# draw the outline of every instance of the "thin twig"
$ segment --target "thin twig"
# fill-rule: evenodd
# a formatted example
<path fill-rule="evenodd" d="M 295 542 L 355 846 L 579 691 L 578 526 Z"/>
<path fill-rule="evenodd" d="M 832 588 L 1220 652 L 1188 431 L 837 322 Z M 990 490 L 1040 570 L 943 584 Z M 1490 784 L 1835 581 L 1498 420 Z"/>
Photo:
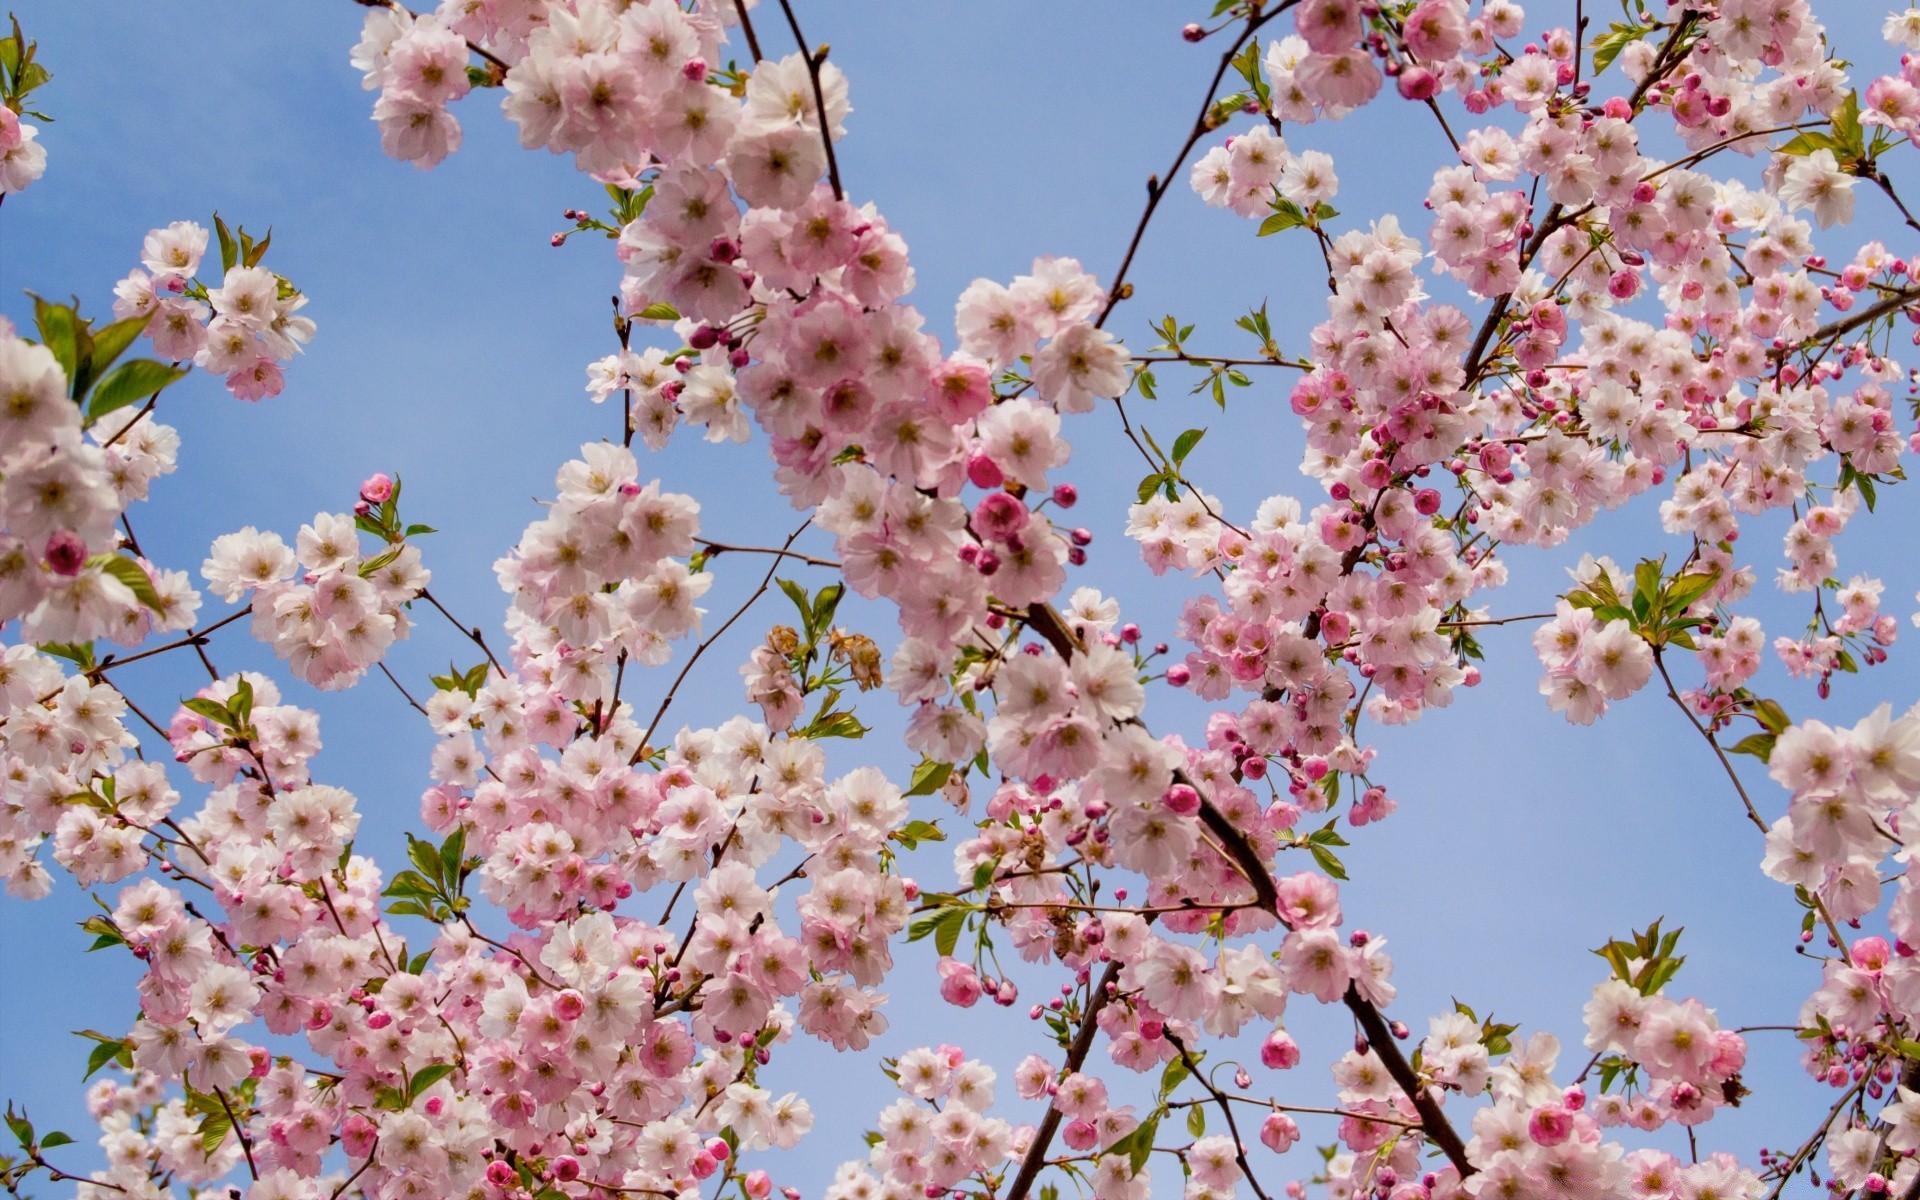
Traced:
<path fill-rule="evenodd" d="M 845 200 L 830 126 L 826 112 L 820 68 L 826 59 L 829 47 L 822 45 L 817 52 L 809 50 L 803 34 L 788 0 L 780 0 L 781 7 L 807 67 L 815 100 L 821 135 L 828 162 L 830 180 L 835 200 Z"/>

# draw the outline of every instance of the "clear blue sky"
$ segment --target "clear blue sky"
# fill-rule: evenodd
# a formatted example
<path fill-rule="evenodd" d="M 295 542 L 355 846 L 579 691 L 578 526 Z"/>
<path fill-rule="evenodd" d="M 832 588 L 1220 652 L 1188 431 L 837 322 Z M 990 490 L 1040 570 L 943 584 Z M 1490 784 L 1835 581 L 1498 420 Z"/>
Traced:
<path fill-rule="evenodd" d="M 277 400 L 245 406 L 205 379 L 169 391 L 159 416 L 182 430 L 182 466 L 132 518 L 155 559 L 195 571 L 212 537 L 250 523 L 290 533 L 317 511 L 345 509 L 359 480 L 376 469 L 404 476 L 406 516 L 440 528 L 426 547 L 436 591 L 469 620 L 495 627 L 503 602 L 490 570 L 551 491 L 553 470 L 584 441 L 614 434 L 618 415 L 585 402 L 583 365 L 612 349 L 608 301 L 619 275 L 608 246 L 582 239 L 558 251 L 546 244 L 568 206 L 598 207 L 599 191 L 560 159 L 523 152 L 487 93 L 459 105 L 466 146 L 429 174 L 383 158 L 348 54 L 363 11 L 346 0 L 142 5 L 26 0 L 16 10 L 51 71 L 48 177 L 0 210 L 0 311 L 23 321 L 26 289 L 106 310 L 148 227 L 212 214 L 276 235 L 268 264 L 307 291 L 320 332 Z M 1707 753 L 1664 697 L 1651 689 L 1582 730 L 1545 710 L 1525 629 L 1487 637 L 1486 684 L 1410 729 L 1379 731 L 1380 776 L 1401 800 L 1399 815 L 1354 837 L 1346 904 L 1353 923 L 1387 935 L 1403 996 L 1392 1013 L 1420 1028 L 1453 997 L 1562 1037 L 1576 1057 L 1580 1006 L 1605 967 L 1586 950 L 1659 916 L 1687 927 L 1679 992 L 1699 995 L 1731 1025 L 1789 1022 L 1817 973 L 1790 953 L 1798 918 L 1789 893 L 1757 873 L 1761 847 Z M 1009 279 L 1040 253 L 1074 255 L 1107 279 L 1138 216 L 1146 174 L 1163 169 L 1191 123 L 1217 50 L 1183 45 L 1177 28 L 1209 6 L 1152 0 L 945 4 L 839 0 L 801 6 L 805 28 L 851 76 L 854 111 L 840 161 L 853 199 L 874 201 L 911 246 L 928 325 L 950 342 L 953 298 L 975 276 Z M 134 1016 L 131 962 L 83 952 L 86 899 L 66 881 L 37 906 L 0 898 L 0 1092 L 81 1139 L 74 1162 L 93 1152 L 78 1083 L 88 1047 L 71 1029 L 123 1030 Z M 1253 240 L 1251 223 L 1201 205 L 1178 180 L 1148 236 L 1117 331 L 1144 346 L 1146 321 L 1170 312 L 1197 324 L 1196 348 L 1244 353 L 1230 320 L 1265 299 L 1289 351 L 1322 313 L 1317 257 L 1304 237 Z M 315 770 L 361 798 L 360 847 L 391 863 L 416 819 L 430 736 L 383 683 L 337 697 L 287 689 L 320 711 L 327 748 Z M 1299 433 L 1280 379 L 1260 379 L 1223 415 L 1162 372 L 1162 401 L 1130 408 L 1155 433 L 1212 425 L 1189 470 L 1241 513 L 1272 492 L 1302 493 Z M 1418 198 L 1444 147 L 1415 110 L 1395 102 L 1296 136 L 1294 145 L 1334 152 L 1349 221 L 1391 209 L 1422 232 Z M 1165 638 L 1180 581 L 1152 581 L 1120 534 L 1126 498 L 1143 470 L 1107 412 L 1070 422 L 1085 522 L 1098 534 L 1083 581 L 1131 598 L 1128 616 Z M 762 448 L 715 450 L 684 438 L 642 467 L 703 501 L 706 534 L 735 542 L 775 540 L 797 523 L 766 481 Z M 1761 1034 L 1750 1061 L 1755 1098 L 1703 1130 L 1702 1146 L 1751 1151 L 1805 1133 L 1818 1094 L 1800 1076 L 1788 1037 Z M 1649 496 L 1553 552 L 1518 551 L 1509 588 L 1483 598 L 1498 614 L 1543 610 L 1582 550 L 1630 558 L 1673 550 Z M 1920 579 L 1907 530 L 1920 510 L 1908 488 L 1893 488 L 1876 519 L 1841 540 L 1842 573 L 1880 572 L 1903 623 Z M 869 1062 L 832 1064 L 851 1085 L 813 1101 L 820 1120 L 796 1181 L 822 1180 L 888 1098 Z M 890 1054 L 930 1040 L 995 1038 L 993 1014 L 930 1010 L 928 962 L 916 946 L 897 969 Z M 1839 683 L 1826 706 L 1771 666 L 1759 681 L 1796 713 L 1850 723 L 1880 699 L 1913 700 L 1904 643 L 1890 666 Z M 1286 1098 L 1313 1103 L 1345 1038 L 1344 1022 L 1299 1000 L 1290 1016 L 1310 1051 Z M 735 666 L 773 610 L 722 645 L 683 717 L 715 722 L 741 705 Z M 1746 529 L 1769 635 L 1796 632 L 1806 614 L 1770 589 L 1781 525 L 1763 520 Z M 412 683 L 468 654 L 444 628 L 427 623 L 388 662 Z M 1850 57 L 1880 63 L 1879 5 L 1820 5 Z M 133 693 L 162 709 L 193 683 L 161 663 L 122 673 Z M 272 663 L 234 629 L 215 648 L 223 670 Z M 1156 728 L 1197 733 L 1194 707 L 1162 694 L 1153 700 Z M 1911 252 L 1877 199 L 1862 189 L 1859 224 Z M 722 562 L 710 609 L 723 614 L 752 564 Z M 1768 816 L 1785 800 L 1751 764 L 1743 770 Z M 809 1051 L 792 1056 L 780 1090 L 829 1062 Z M 937 846 L 917 866 L 936 886 L 951 868 Z M 1035 1047 L 1030 1039 L 977 1043 L 1010 1060 Z M 880 728 L 862 750 L 899 769 Z M 1010 1117 L 1029 1117 L 1002 1083 Z"/>

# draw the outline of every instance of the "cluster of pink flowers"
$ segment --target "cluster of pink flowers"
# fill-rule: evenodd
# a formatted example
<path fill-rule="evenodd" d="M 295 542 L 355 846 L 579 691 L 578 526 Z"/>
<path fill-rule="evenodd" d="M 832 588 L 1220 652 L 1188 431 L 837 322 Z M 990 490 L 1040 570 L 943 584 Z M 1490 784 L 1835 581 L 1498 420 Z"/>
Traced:
<path fill-rule="evenodd" d="M 249 527 L 215 539 L 201 572 L 214 594 L 230 604 L 246 599 L 252 609 L 254 633 L 304 681 L 327 690 L 350 686 L 378 661 L 393 642 L 407 636 L 411 622 L 405 606 L 424 591 L 431 577 L 416 546 L 401 541 L 364 555 L 354 514 L 320 514 L 302 527 L 291 550 L 279 535 Z"/>
<path fill-rule="evenodd" d="M 0 625 L 17 620 L 27 642 L 72 644 L 105 637 L 132 647 L 154 632 L 187 628 L 201 602 L 183 572 L 157 568 L 117 554 L 122 544 L 116 525 L 129 504 L 146 499 L 152 480 L 175 469 L 179 440 L 175 430 L 132 408 L 116 410 L 91 420 L 69 395 L 69 375 L 51 350 L 21 339 L 11 327 L 0 327 Z M 137 595 L 128 581 L 145 581 L 145 596 Z M 134 574 L 120 574 L 115 559 L 136 570 Z"/>
<path fill-rule="evenodd" d="M 1504 547 L 1549 546 L 1650 490 L 1682 561 L 1586 559 L 1534 637 L 1548 705 L 1586 724 L 1692 654 L 1706 683 L 1678 698 L 1707 740 L 1751 717 L 1766 731 L 1747 742 L 1792 798 L 1766 834 L 1765 873 L 1794 887 L 1835 951 L 1799 1018 L 1808 1070 L 1855 1103 L 1826 1135 L 1830 1173 L 1846 1187 L 1910 1187 L 1920 1098 L 1905 1086 L 1873 1117 L 1920 1022 L 1920 900 L 1901 873 L 1880 936 L 1842 934 L 1882 910 L 1884 865 L 1920 820 L 1920 710 L 1837 729 L 1751 695 L 1767 632 L 1739 612 L 1758 576 L 1737 554 L 1743 519 L 1788 512 L 1782 588 L 1816 597 L 1816 631 L 1772 643 L 1791 672 L 1818 677 L 1884 659 L 1897 629 L 1874 576 L 1840 577 L 1834 539 L 1900 471 L 1899 366 L 1876 333 L 1920 299 L 1909 264 L 1874 242 L 1832 271 L 1813 237 L 1853 217 L 1862 124 L 1914 135 L 1913 80 L 1883 77 L 1858 108 L 1805 0 L 1729 1 L 1607 34 L 1631 92 L 1597 101 L 1576 34 L 1553 28 L 1515 52 L 1524 14 L 1509 0 L 1321 1 L 1234 10 L 1235 52 L 1283 12 L 1292 30 L 1228 59 L 1250 93 L 1202 112 L 1202 130 L 1245 119 L 1188 177 L 1204 203 L 1312 231 L 1329 271 L 1328 310 L 1288 368 L 1318 502 L 1275 494 L 1241 518 L 1165 458 L 1126 522 L 1149 570 L 1195 577 L 1172 632 L 1189 647 L 1160 674 L 1117 602 L 1070 583 L 1093 533 L 1065 526 L 1069 423 L 1124 397 L 1148 368 L 1103 326 L 1130 288 L 1050 256 L 1007 284 L 980 278 L 959 296 L 950 352 L 911 305 L 908 248 L 875 207 L 848 199 L 832 153 L 850 111 L 845 78 L 816 51 L 722 68 L 730 28 L 756 46 L 749 5 L 448 0 L 432 15 L 375 6 L 355 52 L 388 153 L 430 167 L 460 144 L 451 102 L 496 86 L 525 146 L 567 153 L 616 195 L 616 221 L 568 216 L 607 235 L 622 271 L 618 351 L 588 366 L 588 395 L 622 404 L 619 442 L 588 443 L 495 573 L 511 604 L 499 657 L 476 628 L 448 619 L 485 659 L 413 701 L 437 735 L 407 867 L 389 873 L 356 850 L 357 800 L 314 776 L 319 720 L 261 673 L 222 674 L 155 725 L 174 763 L 137 757 L 129 700 L 82 643 L 189 628 L 200 600 L 185 577 L 123 556 L 115 522 L 174 461 L 174 432 L 124 404 L 89 416 L 57 351 L 0 330 L 0 622 L 23 640 L 0 651 L 0 871 L 16 896 L 47 893 L 46 856 L 83 886 L 119 886 L 92 932 L 143 963 L 137 1021 L 107 1048 L 132 1074 L 89 1094 L 108 1163 L 81 1192 L 157 1197 L 250 1172 L 249 1198 L 692 1196 L 712 1178 L 767 1200 L 775 1179 L 747 1157 L 796 1145 L 814 1123 L 809 1101 L 761 1076 L 798 1031 L 843 1052 L 883 1036 L 897 942 L 933 939 L 943 1000 L 1014 1008 L 1025 979 L 1054 972 L 1059 990 L 1024 1010 L 1067 1057 L 1027 1056 L 1012 1077 L 1032 1124 L 996 1114 L 996 1069 L 956 1046 L 920 1047 L 886 1064 L 901 1092 L 828 1200 L 989 1193 L 1064 1166 L 1099 1200 L 1164 1194 L 1145 1165 L 1173 1139 L 1187 1200 L 1225 1200 L 1252 1174 L 1246 1141 L 1284 1154 L 1318 1116 L 1334 1118 L 1322 1179 L 1336 1198 L 1751 1197 L 1807 1160 L 1678 1159 L 1615 1136 L 1698 1125 L 1741 1099 L 1748 1044 L 1699 1000 L 1667 996 L 1671 945 L 1619 954 L 1585 1012 L 1594 1068 L 1563 1084 L 1557 1039 L 1447 1012 L 1406 1055 L 1385 937 L 1345 926 L 1332 846 L 1395 811 L 1358 722 L 1406 723 L 1478 682 L 1470 600 L 1507 582 Z M 889 652 L 832 623 L 825 591 L 744 654 L 745 714 L 699 729 L 638 712 L 621 688 L 699 633 L 713 576 L 697 500 L 645 482 L 631 440 L 661 451 L 684 423 L 713 443 L 765 442 L 781 492 L 833 541 L 828 569 L 899 624 Z M 319 513 L 293 540 L 249 526 L 214 541 L 201 576 L 306 685 L 353 686 L 436 600 L 393 480 L 372 476 L 351 513 Z M 220 224 L 221 284 L 195 282 L 212 234 L 185 221 L 152 232 L 114 310 L 174 365 L 193 361 L 257 400 L 312 331 L 299 294 Z M 1514 116 L 1467 129 L 1430 184 L 1425 241 L 1391 214 L 1335 229 L 1336 160 L 1284 130 L 1369 103 L 1391 77 L 1401 98 Z M 1202 1048 L 1257 1034 L 1261 1072 L 1291 1071 L 1304 1056 L 1284 1023 L 1290 995 L 1348 1007 L 1367 1034 L 1328 1059 L 1336 1108 L 1301 1109 L 1257 1096 L 1252 1066 L 1200 1064 Z M 831 773 L 823 742 L 864 728 L 836 705 L 846 677 L 896 696 L 921 763 L 907 786 L 869 765 Z M 969 822 L 951 841 L 952 892 L 922 886 L 907 856 L 946 833 L 915 814 L 937 793 Z M 1210 705 L 1202 736 L 1155 735 L 1145 723 L 1151 685 L 1163 681 Z M 1833 132 L 1781 144 L 1755 188 L 1708 175 L 1708 160 L 1809 130 Z M 1666 162 L 1642 149 L 1655 114 L 1689 152 Z M 34 144 L 0 118 L 0 182 Z M 635 915 L 640 896 L 671 896 L 657 920 Z M 1920 16 L 1886 34 L 1920 49 Z"/>
<path fill-rule="evenodd" d="M 282 277 L 257 264 L 267 244 L 248 241 L 244 260 L 236 258 L 224 225 L 220 226 L 224 272 L 219 286 L 208 288 L 195 278 L 209 246 L 210 231 L 192 222 L 180 221 L 149 232 L 142 248 L 142 266 L 115 285 L 114 315 L 119 319 L 148 318 L 144 330 L 157 354 L 176 363 L 191 362 L 209 372 L 225 376 L 228 390 L 240 399 L 256 401 L 279 394 L 285 384 L 282 364 L 292 359 L 315 334 L 314 321 L 298 314 L 308 299 Z"/>

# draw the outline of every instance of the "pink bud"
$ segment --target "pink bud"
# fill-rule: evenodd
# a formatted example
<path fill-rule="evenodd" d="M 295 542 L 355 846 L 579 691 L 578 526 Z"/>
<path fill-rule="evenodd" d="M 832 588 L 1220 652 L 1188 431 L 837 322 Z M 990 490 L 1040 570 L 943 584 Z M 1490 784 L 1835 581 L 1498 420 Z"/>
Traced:
<path fill-rule="evenodd" d="M 77 576 L 84 566 L 87 558 L 87 544 L 74 532 L 60 528 L 50 535 L 45 545 L 44 553 L 49 568 L 56 574 L 66 577 Z"/>
<path fill-rule="evenodd" d="M 1296 1122 L 1285 1113 L 1273 1112 L 1266 1117 L 1262 1124 L 1259 1136 L 1261 1141 L 1267 1148 L 1276 1153 L 1285 1153 L 1299 1140 L 1300 1132 Z"/>
<path fill-rule="evenodd" d="M 1301 1055 L 1298 1045 L 1284 1030 L 1276 1029 L 1263 1041 L 1260 1051 L 1261 1061 L 1266 1068 L 1277 1070 L 1291 1069 L 1299 1063 Z"/>
<path fill-rule="evenodd" d="M 754 1200 L 765 1200 L 772 1192 L 772 1179 L 766 1170 L 757 1169 L 746 1174 L 743 1184 L 747 1196 Z"/>
<path fill-rule="evenodd" d="M 386 473 L 377 473 L 364 480 L 359 489 L 360 498 L 371 504 L 383 504 L 394 495 L 394 483 Z"/>
<path fill-rule="evenodd" d="M 1167 808 L 1182 816 L 1190 816 L 1199 811 L 1201 804 L 1201 798 L 1195 789 L 1185 784 L 1174 784 L 1163 795 L 1163 802 Z"/>
<path fill-rule="evenodd" d="M 1402 97 L 1411 101 L 1422 102 L 1430 100 L 1436 96 L 1440 89 L 1440 81 L 1433 72 L 1424 67 L 1415 65 L 1404 69 L 1398 74 L 1397 87 Z"/>

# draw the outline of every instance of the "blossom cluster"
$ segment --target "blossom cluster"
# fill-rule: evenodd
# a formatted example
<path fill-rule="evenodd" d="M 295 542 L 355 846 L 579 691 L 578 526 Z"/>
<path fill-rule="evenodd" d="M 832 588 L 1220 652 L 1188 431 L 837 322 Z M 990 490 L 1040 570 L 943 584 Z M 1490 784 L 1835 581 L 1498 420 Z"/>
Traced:
<path fill-rule="evenodd" d="M 401 694 L 436 734 L 406 867 L 388 872 L 359 850 L 360 802 L 318 775 L 319 719 L 266 674 L 217 670 L 203 630 L 185 639 L 213 679 L 151 726 L 150 759 L 127 719 L 144 717 L 86 643 L 190 628 L 200 599 L 185 576 L 126 556 L 116 525 L 175 456 L 152 400 L 190 361 L 258 400 L 313 331 L 294 288 L 258 264 L 267 243 L 183 222 L 153 232 L 105 330 L 46 308 L 35 342 L 0 332 L 0 622 L 21 638 L 0 655 L 0 870 L 17 896 L 49 891 L 44 855 L 82 885 L 118 888 L 89 931 L 142 963 L 138 1019 L 101 1048 L 129 1074 L 89 1094 L 107 1160 L 81 1194 L 156 1197 L 250 1173 L 249 1200 L 465 1195 L 490 1200 L 696 1195 L 707 1179 L 766 1200 L 776 1182 L 755 1156 L 805 1137 L 814 1111 L 765 1072 L 799 1033 L 851 1053 L 886 1035 L 888 986 L 1013 1009 L 1031 978 L 1058 984 L 1024 1015 L 1053 1039 L 1010 1073 L 1031 1124 L 1000 1113 L 996 1067 L 952 1044 L 912 1050 L 884 1064 L 901 1093 L 826 1191 L 831 1200 L 983 1193 L 1024 1200 L 1042 1169 L 1069 1172 L 1099 1200 L 1163 1194 L 1147 1164 L 1172 1148 L 1189 1200 L 1259 1187 L 1248 1141 L 1282 1154 L 1331 1117 L 1322 1180 L 1337 1198 L 1756 1196 L 1791 1179 L 1823 1138 L 1832 1179 L 1875 1192 L 1912 1186 L 1920 1103 L 1901 1066 L 1920 1027 L 1920 912 L 1904 866 L 1920 791 L 1920 710 L 1836 729 L 1753 694 L 1768 644 L 1739 534 L 1769 513 L 1788 523 L 1780 586 L 1815 598 L 1813 633 L 1770 643 L 1791 674 L 1819 678 L 1884 660 L 1898 628 L 1872 575 L 1840 580 L 1835 538 L 1902 475 L 1895 390 L 1910 377 L 1881 334 L 1920 300 L 1911 264 L 1872 242 L 1832 270 L 1814 232 L 1849 222 L 1897 134 L 1916 136 L 1909 65 L 1856 94 L 1805 0 L 1676 7 L 1591 41 L 1559 27 L 1516 49 L 1527 17 L 1511 0 L 1230 5 L 1214 30 L 1248 89 L 1203 109 L 1196 138 L 1239 121 L 1187 176 L 1201 200 L 1317 246 L 1328 275 L 1327 313 L 1290 357 L 1255 314 L 1263 366 L 1287 371 L 1317 501 L 1278 493 L 1241 515 L 1183 473 L 1191 439 L 1156 457 L 1126 524 L 1152 574 L 1190 574 L 1164 668 L 1117 602 L 1074 582 L 1094 533 L 1070 526 L 1069 427 L 1150 388 L 1156 361 L 1222 373 L 1170 319 L 1160 351 L 1138 357 L 1105 326 L 1134 285 L 1057 256 L 958 296 L 950 349 L 906 299 L 916 281 L 904 239 L 839 177 L 849 86 L 822 50 L 763 57 L 747 4 L 449 1 L 429 15 L 373 5 L 354 53 L 387 153 L 429 168 L 460 145 L 453 101 L 495 87 L 525 146 L 569 155 L 615 199 L 610 221 L 568 211 L 577 231 L 605 233 L 621 274 L 616 352 L 588 366 L 588 395 L 621 404 L 618 440 L 585 445 L 495 573 L 510 605 L 501 652 L 442 607 L 393 479 L 369 477 L 350 512 L 321 512 L 288 543 L 251 525 L 214 541 L 200 575 L 305 686 L 352 687 L 433 607 L 484 660 Z M 1547 705 L 1584 724 L 1660 679 L 1712 750 L 1736 721 L 1791 800 L 1771 826 L 1732 773 L 1767 857 L 1833 951 L 1795 1024 L 1809 1073 L 1841 1093 L 1828 1127 L 1789 1160 L 1628 1148 L 1624 1136 L 1700 1126 L 1744 1096 L 1748 1041 L 1698 998 L 1672 996 L 1673 934 L 1613 943 L 1585 1016 L 1592 1067 L 1565 1083 L 1557 1041 L 1454 1008 L 1407 1054 L 1386 938 L 1346 923 L 1335 847 L 1395 811 L 1359 722 L 1406 723 L 1480 682 L 1473 631 L 1514 547 L 1550 547 L 1655 488 L 1677 561 L 1585 559 L 1533 633 Z M 740 618 L 790 560 L 837 573 L 818 593 L 782 579 L 803 628 L 775 624 L 738 663 L 749 712 L 697 729 L 621 695 L 700 633 L 720 554 L 776 556 Z M 1455 153 L 1430 176 L 1424 234 L 1390 214 L 1337 226 L 1338 163 L 1301 130 L 1386 95 L 1433 110 Z M 685 424 L 713 443 L 764 444 L 777 485 L 835 557 L 706 541 L 698 501 L 647 481 L 632 440 L 661 452 Z M 1285 1024 L 1290 996 L 1347 1007 L 1364 1035 L 1327 1057 L 1335 1108 L 1283 1104 L 1277 1078 L 1307 1057 Z M 864 733 L 844 690 L 886 688 L 906 710 L 912 779 L 829 765 L 828 742 Z M 1162 682 L 1209 706 L 1199 736 L 1153 733 L 1146 706 Z M 845 590 L 896 622 L 891 648 L 835 620 Z M 1205 1049 L 1245 1037 L 1260 1048 L 1227 1089 Z M 144 332 L 161 358 L 115 385 L 110 360 Z M 920 843 L 951 840 L 952 883 L 923 883 Z M 1717 154 L 1766 154 L 1755 184 L 1709 173 Z M 903 980 L 895 950 L 930 939 L 932 976 Z M 1602 42 L 1630 89 L 1598 100 Z M 222 281 L 194 278 L 217 234 Z M 1482 121 L 1456 138 L 1439 101 Z M 1885 32 L 1920 50 L 1920 15 Z M 736 30 L 756 61 L 724 58 Z"/>

